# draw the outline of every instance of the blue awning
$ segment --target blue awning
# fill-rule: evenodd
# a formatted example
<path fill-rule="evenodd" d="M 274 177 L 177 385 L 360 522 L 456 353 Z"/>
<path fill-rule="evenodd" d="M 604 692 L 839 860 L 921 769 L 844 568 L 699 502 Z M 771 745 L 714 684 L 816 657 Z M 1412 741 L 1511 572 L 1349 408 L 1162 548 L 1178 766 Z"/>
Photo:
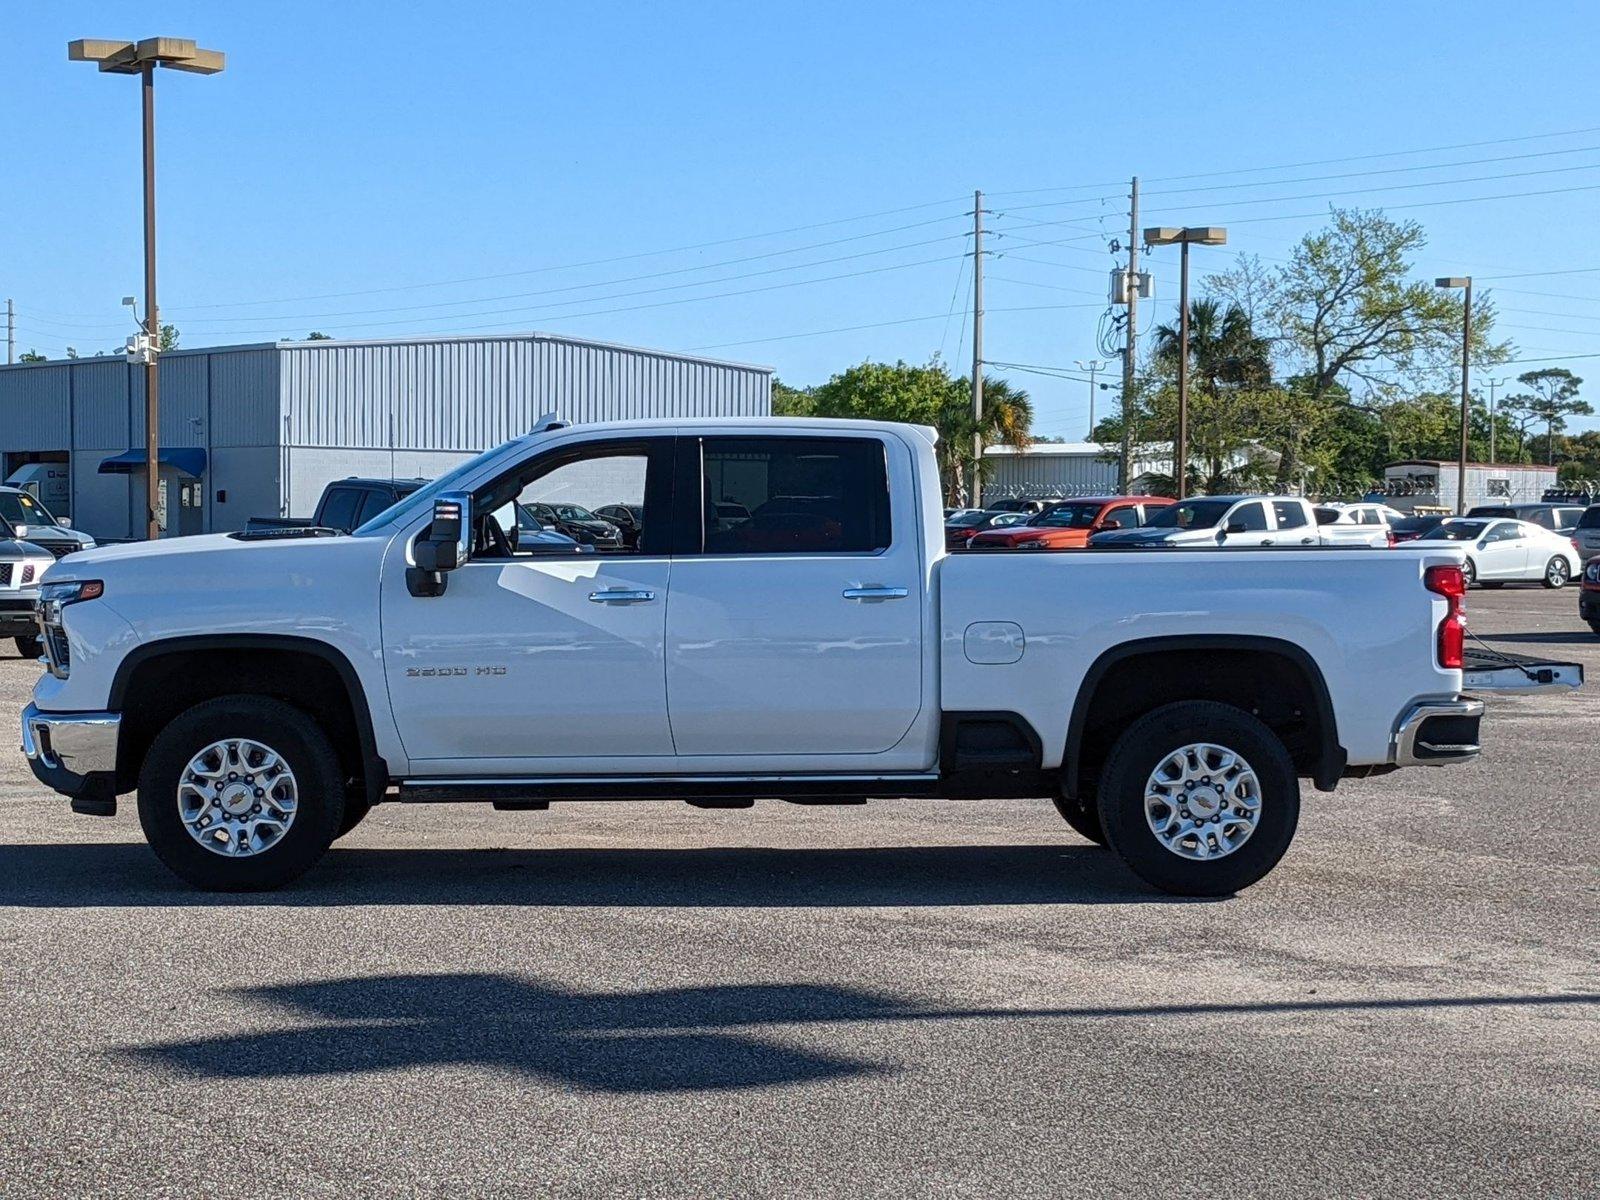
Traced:
<path fill-rule="evenodd" d="M 159 449 L 159 463 L 164 466 L 170 466 L 185 474 L 197 478 L 204 473 L 207 461 L 207 452 L 200 448 L 163 448 Z M 144 469 L 147 463 L 147 450 L 143 447 L 137 447 L 103 460 L 98 467 L 98 473 L 127 474 Z"/>

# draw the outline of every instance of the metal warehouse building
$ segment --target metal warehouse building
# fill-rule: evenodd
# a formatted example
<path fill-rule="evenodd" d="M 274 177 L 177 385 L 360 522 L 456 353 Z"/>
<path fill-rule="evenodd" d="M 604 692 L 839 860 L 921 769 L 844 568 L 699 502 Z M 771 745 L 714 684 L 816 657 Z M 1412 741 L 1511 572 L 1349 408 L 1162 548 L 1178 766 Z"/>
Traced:
<path fill-rule="evenodd" d="M 164 526 L 170 535 L 241 529 L 252 515 L 309 516 L 326 482 L 347 476 L 432 477 L 474 453 L 523 433 L 546 411 L 575 423 L 620 419 L 768 415 L 772 372 L 766 368 L 537 334 L 368 341 L 323 340 L 170 351 L 161 356 L 160 433 Z M 32 481 L 45 503 L 100 539 L 136 536 L 142 531 L 145 457 L 143 368 L 110 356 L 0 367 L 0 461 L 6 478 Z"/>

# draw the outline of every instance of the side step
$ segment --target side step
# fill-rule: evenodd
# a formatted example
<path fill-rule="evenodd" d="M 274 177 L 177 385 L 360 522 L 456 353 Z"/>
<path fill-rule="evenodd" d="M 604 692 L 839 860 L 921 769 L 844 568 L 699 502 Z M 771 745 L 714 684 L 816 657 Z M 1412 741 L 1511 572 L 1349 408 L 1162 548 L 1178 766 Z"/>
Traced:
<path fill-rule="evenodd" d="M 492 802 L 497 809 L 537 809 L 555 801 L 641 800 L 679 800 L 704 808 L 746 807 L 761 797 L 803 804 L 862 803 L 871 798 L 927 797 L 940 794 L 940 776 L 927 774 L 873 776 L 803 776 L 593 777 L 569 778 L 513 777 L 404 779 L 397 784 L 396 799 L 412 803 L 453 802 Z"/>

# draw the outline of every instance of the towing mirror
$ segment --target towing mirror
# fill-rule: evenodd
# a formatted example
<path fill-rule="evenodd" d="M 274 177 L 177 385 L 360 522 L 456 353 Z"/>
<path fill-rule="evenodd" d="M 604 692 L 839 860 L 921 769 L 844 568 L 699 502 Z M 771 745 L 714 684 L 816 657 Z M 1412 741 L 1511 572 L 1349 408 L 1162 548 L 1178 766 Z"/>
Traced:
<path fill-rule="evenodd" d="M 472 529 L 472 502 L 470 494 L 463 492 L 446 492 L 435 498 L 431 523 L 426 535 L 417 539 L 413 552 L 415 566 L 408 569 L 406 575 L 408 589 L 413 596 L 430 597 L 444 594 L 447 583 L 446 574 L 467 562 L 470 556 Z"/>
<path fill-rule="evenodd" d="M 1248 528 L 1243 520 L 1236 520 L 1228 523 L 1225 528 L 1225 533 L 1230 534 L 1235 534 L 1248 532 Z"/>

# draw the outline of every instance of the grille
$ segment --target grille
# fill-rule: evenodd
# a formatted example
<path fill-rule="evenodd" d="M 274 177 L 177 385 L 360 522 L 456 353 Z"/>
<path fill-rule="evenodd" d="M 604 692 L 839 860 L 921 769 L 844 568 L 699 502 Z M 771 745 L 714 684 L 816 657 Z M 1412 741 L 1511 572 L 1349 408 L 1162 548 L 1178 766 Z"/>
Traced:
<path fill-rule="evenodd" d="M 73 552 L 77 547 L 75 543 L 47 543 L 41 545 L 51 553 L 54 558 L 60 559 Z"/>
<path fill-rule="evenodd" d="M 0 586 L 11 586 L 13 575 L 14 564 L 10 562 L 0 562 Z"/>

